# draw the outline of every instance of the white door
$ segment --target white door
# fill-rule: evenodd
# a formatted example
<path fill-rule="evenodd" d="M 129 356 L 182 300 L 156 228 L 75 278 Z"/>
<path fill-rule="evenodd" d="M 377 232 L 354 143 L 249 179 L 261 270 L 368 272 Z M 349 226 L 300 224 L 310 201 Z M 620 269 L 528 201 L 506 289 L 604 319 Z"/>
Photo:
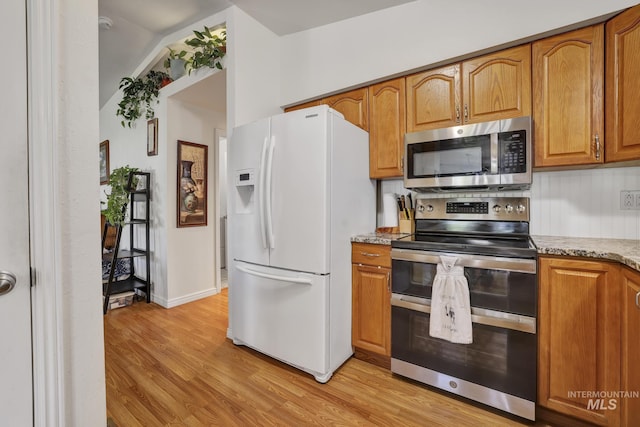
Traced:
<path fill-rule="evenodd" d="M 329 274 L 329 183 L 327 106 L 299 110 L 272 117 L 272 134 L 273 140 L 271 176 L 271 215 L 267 215 L 271 222 L 271 230 L 269 239 L 271 244 L 270 263 L 272 267 L 322 274 Z"/>
<path fill-rule="evenodd" d="M 328 318 L 328 277 L 258 266 L 237 261 L 234 265 L 233 304 L 231 309 L 234 342 L 247 345 L 261 352 L 314 374 L 322 382 L 326 382 L 329 367 Z"/>
<path fill-rule="evenodd" d="M 269 119 L 264 119 L 257 122 L 242 126 L 234 129 L 227 148 L 228 154 L 228 216 L 231 251 L 233 258 L 248 262 L 264 265 L 269 265 L 269 251 L 267 245 L 264 223 L 263 194 L 262 190 L 264 183 L 262 177 L 262 172 L 266 158 L 270 123 Z"/>
<path fill-rule="evenodd" d="M 0 349 L 0 426 L 33 426 L 31 333 L 30 320 L 30 291 L 28 223 L 29 219 L 28 203 L 27 110 L 27 94 L 25 0 L 3 0 L 0 4 L 0 40 L 11 41 L 5 43 L 6 57 L 11 59 L 11 65 L 2 68 L 3 93 L 0 99 L 0 178 L 0 308 Z M 15 287 L 7 292 L 15 275 Z"/>

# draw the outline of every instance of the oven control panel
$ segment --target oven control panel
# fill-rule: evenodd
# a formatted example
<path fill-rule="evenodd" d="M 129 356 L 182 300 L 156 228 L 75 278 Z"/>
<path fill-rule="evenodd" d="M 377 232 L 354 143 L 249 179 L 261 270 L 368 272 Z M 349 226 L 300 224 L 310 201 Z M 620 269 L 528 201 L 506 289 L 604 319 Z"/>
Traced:
<path fill-rule="evenodd" d="M 446 202 L 446 214 L 488 214 L 488 202 Z"/>
<path fill-rule="evenodd" d="M 493 220 L 498 221 L 529 221 L 529 198 L 523 197 L 493 197 L 489 198 L 429 198 L 417 199 L 415 219 Z"/>

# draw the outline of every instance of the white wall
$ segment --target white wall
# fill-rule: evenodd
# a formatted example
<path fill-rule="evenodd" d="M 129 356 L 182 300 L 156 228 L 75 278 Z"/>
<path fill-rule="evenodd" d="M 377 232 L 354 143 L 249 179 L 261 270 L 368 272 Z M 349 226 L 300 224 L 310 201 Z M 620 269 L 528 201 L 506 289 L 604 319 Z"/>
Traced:
<path fill-rule="evenodd" d="M 510 0 L 468 1 L 431 0 L 420 0 L 310 30 L 292 34 L 282 38 L 281 105 L 286 105 L 401 73 L 500 45 L 603 15 L 636 4 L 637 0 L 586 1 L 580 0 L 547 0 L 514 2 Z"/>
<path fill-rule="evenodd" d="M 57 33 L 51 35 L 52 62 L 56 65 L 53 77 L 56 92 L 53 108 L 56 114 L 46 123 L 55 139 L 55 158 L 50 159 L 53 164 L 55 194 L 51 195 L 55 205 L 54 220 L 58 237 L 55 269 L 65 292 L 60 297 L 60 347 L 64 377 L 56 379 L 61 387 L 59 391 L 67 426 L 104 426 L 106 417 L 103 333 L 103 320 L 101 308 L 100 261 L 96 251 L 99 243 L 99 203 L 96 189 L 98 185 L 98 116 L 95 111 L 98 104 L 98 31 L 96 23 L 98 5 L 96 0 L 84 1 L 58 0 L 55 4 Z M 43 277 L 37 286 L 50 288 L 53 278 Z M 50 300 L 50 310 L 54 309 L 56 302 Z"/>
<path fill-rule="evenodd" d="M 215 236 L 217 232 L 214 200 L 217 171 L 215 159 L 214 138 L 215 129 L 225 126 L 226 115 L 194 106 L 174 98 L 169 98 L 167 113 L 168 128 L 167 132 L 168 144 L 167 169 L 170 171 L 167 182 L 167 205 L 165 230 L 167 235 L 166 248 L 167 290 L 165 300 L 157 301 L 166 307 L 171 307 L 210 295 L 215 294 Z M 176 228 L 177 214 L 176 206 L 177 200 L 177 140 L 196 143 L 208 146 L 207 226 Z"/>
<path fill-rule="evenodd" d="M 628 167 L 626 168 L 606 168 L 602 169 L 535 173 L 530 193 L 531 201 L 531 234 L 583 237 L 599 237 L 629 239 L 640 239 L 640 211 L 620 210 L 620 190 L 640 190 L 640 167 Z"/>
<path fill-rule="evenodd" d="M 228 78 L 227 107 L 229 130 L 227 136 L 232 139 L 231 131 L 234 127 L 257 120 L 264 117 L 282 112 L 279 107 L 280 95 L 280 76 L 283 71 L 281 64 L 280 49 L 280 38 L 237 7 L 231 7 L 229 11 L 227 25 L 228 39 L 227 50 L 232 53 L 227 60 Z"/>

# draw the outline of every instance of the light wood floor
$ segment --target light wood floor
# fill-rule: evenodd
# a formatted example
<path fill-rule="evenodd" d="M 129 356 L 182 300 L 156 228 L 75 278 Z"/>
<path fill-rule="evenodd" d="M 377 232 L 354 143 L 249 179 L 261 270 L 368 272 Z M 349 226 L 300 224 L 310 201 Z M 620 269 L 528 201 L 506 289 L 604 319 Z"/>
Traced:
<path fill-rule="evenodd" d="M 106 365 L 107 405 L 110 426 L 126 427 L 141 426 L 263 426 L 341 425 L 346 426 L 508 426 L 527 425 L 433 390 L 422 385 L 392 374 L 383 368 L 352 358 L 336 372 L 327 384 L 318 384 L 313 377 L 244 347 L 238 347 L 226 338 L 227 320 L 227 290 L 221 294 L 170 309 L 138 301 L 131 306 L 110 311 L 104 318 Z"/>

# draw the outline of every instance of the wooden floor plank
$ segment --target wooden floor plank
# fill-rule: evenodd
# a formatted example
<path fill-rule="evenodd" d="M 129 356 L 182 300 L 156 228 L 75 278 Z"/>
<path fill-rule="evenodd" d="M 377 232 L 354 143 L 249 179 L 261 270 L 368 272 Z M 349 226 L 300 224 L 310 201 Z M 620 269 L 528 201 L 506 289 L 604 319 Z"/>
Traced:
<path fill-rule="evenodd" d="M 104 318 L 107 398 L 107 410 L 111 426 L 123 427 L 138 426 L 312 426 L 342 425 L 347 426 L 444 426 L 461 425 L 484 426 L 519 426 L 532 424 L 456 398 L 393 374 L 384 368 L 353 358 L 349 359 L 326 384 L 317 383 L 312 376 L 245 347 L 235 345 L 226 338 L 228 297 L 226 290 L 220 294 L 167 310 L 155 304 L 136 303 L 131 306 L 109 311 Z"/>

